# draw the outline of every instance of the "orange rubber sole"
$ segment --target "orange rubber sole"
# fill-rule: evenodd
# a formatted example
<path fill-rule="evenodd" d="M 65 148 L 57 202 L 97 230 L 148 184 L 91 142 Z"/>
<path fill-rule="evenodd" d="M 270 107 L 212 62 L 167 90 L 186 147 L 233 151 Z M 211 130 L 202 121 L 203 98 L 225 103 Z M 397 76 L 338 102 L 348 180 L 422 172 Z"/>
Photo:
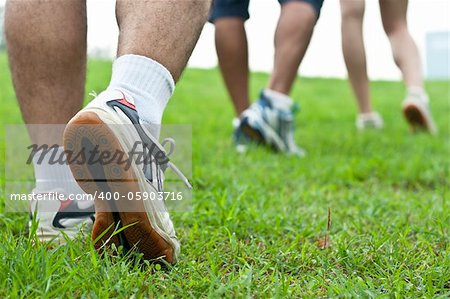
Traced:
<path fill-rule="evenodd" d="M 426 130 L 428 129 L 428 126 L 424 116 L 422 112 L 414 105 L 406 105 L 403 109 L 403 113 L 404 115 L 411 127 L 411 130 L 414 132 L 418 131 L 419 129 Z"/>

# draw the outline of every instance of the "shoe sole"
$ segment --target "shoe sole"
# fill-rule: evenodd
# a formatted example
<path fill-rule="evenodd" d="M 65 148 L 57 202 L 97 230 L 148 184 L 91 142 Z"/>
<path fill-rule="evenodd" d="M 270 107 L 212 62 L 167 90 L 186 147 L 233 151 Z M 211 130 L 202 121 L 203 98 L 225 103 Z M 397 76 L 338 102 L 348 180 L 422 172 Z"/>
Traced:
<path fill-rule="evenodd" d="M 135 247 L 143 254 L 144 259 L 149 260 L 163 258 L 170 263 L 174 263 L 174 254 L 173 249 L 165 239 L 159 235 L 151 225 L 144 206 L 143 201 L 123 199 L 107 201 L 96 198 L 94 199 L 96 215 L 92 233 L 92 240 L 99 238 L 95 245 L 96 249 L 101 250 L 106 245 L 114 244 L 117 246 L 121 245 L 128 249 Z M 131 167 L 128 169 L 117 161 L 108 164 L 92 163 L 87 164 L 69 163 L 70 168 L 77 182 L 86 193 L 93 195 L 103 193 L 126 195 L 130 192 L 141 192 L 136 174 Z M 84 151 L 87 155 L 94 147 L 100 152 L 120 152 L 125 154 L 123 159 L 127 159 L 126 153 L 118 139 L 109 126 L 101 120 L 97 113 L 86 111 L 80 113 L 69 122 L 65 130 L 63 140 L 65 149 L 78 153 Z M 113 235 L 116 226 L 127 227 L 117 234 Z M 144 211 L 142 212 L 123 212 L 125 211 Z"/>
<path fill-rule="evenodd" d="M 411 127 L 412 132 L 417 132 L 418 130 L 422 130 L 431 131 L 431 129 L 424 114 L 416 105 L 412 104 L 406 104 L 403 108 L 403 113 L 406 119 L 410 125 Z"/>

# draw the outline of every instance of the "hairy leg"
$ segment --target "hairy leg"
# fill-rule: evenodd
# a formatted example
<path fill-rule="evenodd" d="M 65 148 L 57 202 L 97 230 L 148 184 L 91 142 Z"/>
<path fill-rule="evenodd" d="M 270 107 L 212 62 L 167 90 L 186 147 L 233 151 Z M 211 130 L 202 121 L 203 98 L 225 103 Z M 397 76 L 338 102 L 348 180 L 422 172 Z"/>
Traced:
<path fill-rule="evenodd" d="M 310 4 L 304 2 L 291 1 L 281 6 L 281 14 L 278 23 L 275 35 L 275 51 L 274 68 L 269 83 L 268 88 L 275 91 L 285 94 L 289 94 L 291 90 L 294 81 L 297 75 L 298 68 L 305 54 L 310 41 L 317 18 L 316 12 Z"/>
<path fill-rule="evenodd" d="M 363 21 L 365 6 L 365 0 L 341 0 L 342 29 L 342 44 L 344 57 L 348 72 L 349 79 L 358 103 L 360 113 L 368 113 L 372 111 L 369 92 L 369 83 L 366 65 L 366 57 L 363 38 Z"/>
<path fill-rule="evenodd" d="M 407 16 L 407 12 L 408 0 L 380 0 L 380 7 L 384 29 L 390 41 L 395 62 L 402 72 L 404 81 L 407 87 L 423 87 L 422 69 L 419 52 L 415 43 L 408 31 L 406 18 Z"/>
<path fill-rule="evenodd" d="M 134 1 L 124 0 L 118 0 L 116 6 L 116 13 L 120 31 L 119 40 L 118 56 L 129 54 L 134 54 L 149 57 L 157 61 L 168 69 L 176 82 L 178 80 L 187 62 L 198 39 L 208 14 L 211 2 L 210 0 L 186 0 L 182 1 L 172 0 L 167 0 L 163 1 L 157 0 L 138 0 Z"/>
<path fill-rule="evenodd" d="M 202 0 L 117 0 L 116 13 L 120 34 L 119 38 L 118 57 L 114 63 L 110 85 L 103 95 L 93 100 L 92 105 L 104 105 L 104 100 L 113 100 L 120 96 L 116 90 L 122 91 L 123 100 L 133 99 L 136 108 L 129 106 L 126 113 L 121 114 L 112 109 L 105 112 L 116 116 L 109 121 L 118 124 L 139 118 L 139 122 L 155 139 L 159 139 L 160 126 L 165 107 L 173 91 L 175 81 L 179 79 L 196 43 L 209 11 L 210 1 Z M 163 257 L 169 262 L 175 262 L 180 244 L 176 238 L 172 222 L 168 214 L 163 212 L 157 203 L 149 203 L 154 211 L 149 218 L 150 208 L 139 201 L 115 203 L 120 212 L 114 213 L 100 201 L 95 201 L 96 217 L 92 233 L 92 239 L 103 236 L 101 241 L 95 245 L 101 247 L 102 242 L 110 242 L 110 236 L 102 234 L 120 220 L 122 227 L 133 226 L 125 230 L 120 238 L 112 239 L 111 243 L 135 246 L 142 253 L 145 259 L 152 259 Z M 157 143 L 152 144 L 142 135 L 142 128 L 129 138 L 135 138 L 134 142 L 143 142 L 145 165 L 151 167 L 151 171 L 136 171 L 141 165 L 134 169 L 126 167 L 119 160 L 111 161 L 113 165 L 104 166 L 99 164 L 93 169 L 100 169 L 98 179 L 115 182 L 118 178 L 127 184 L 108 184 L 111 192 L 125 193 L 134 192 L 162 192 L 162 180 L 159 169 L 163 168 L 154 147 Z M 127 152 L 134 149 L 136 144 L 132 145 L 122 137 L 131 131 L 119 126 L 113 130 L 100 128 L 92 130 L 93 135 L 77 129 L 77 125 L 86 123 L 105 124 L 97 110 L 87 108 L 69 123 L 65 136 L 65 142 L 77 148 L 83 149 L 83 143 L 77 140 L 92 140 L 90 144 L 103 145 L 102 151 Z M 89 192 L 94 193 L 102 190 L 97 183 L 88 182 L 83 178 L 90 177 L 93 173 L 88 167 L 71 164 L 75 177 Z M 150 184 L 138 183 L 146 181 Z"/>
<path fill-rule="evenodd" d="M 54 126 L 27 126 L 33 143 L 39 145 L 52 145 L 57 144 L 61 146 L 47 153 L 40 151 L 34 155 L 33 164 L 35 172 L 35 191 L 43 194 L 56 192 L 66 197 L 83 193 L 75 181 L 67 164 L 53 163 L 51 157 L 63 155 L 62 141 L 63 127 L 54 124 L 65 124 L 81 109 L 83 100 L 86 68 L 86 5 L 84 1 L 76 0 L 54 1 L 33 1 L 9 0 L 6 5 L 5 26 L 9 60 L 15 90 L 25 124 L 50 124 Z M 44 240 L 60 236 L 61 230 L 55 228 L 54 224 L 57 219 L 54 213 L 46 212 L 69 210 L 74 205 L 64 206 L 57 201 L 36 201 L 30 202 L 30 211 L 36 214 L 39 221 L 37 236 Z M 69 216 L 70 220 L 64 231 L 70 237 L 76 235 L 79 230 L 76 225 L 84 225 L 86 231 L 92 224 L 93 208 L 88 215 Z"/>
<path fill-rule="evenodd" d="M 77 0 L 53 1 L 33 1 L 9 0 L 6 5 L 5 28 L 12 78 L 25 124 L 65 124 L 81 109 L 84 93 L 86 65 L 86 5 L 84 1 Z M 61 143 L 61 136 L 49 136 L 48 132 L 32 131 L 31 136 L 35 143 Z"/>
<path fill-rule="evenodd" d="M 215 40 L 217 53 L 220 67 L 223 78 L 230 96 L 233 102 L 236 115 L 239 116 L 243 111 L 249 107 L 249 86 L 248 79 L 249 75 L 248 64 L 248 47 L 246 34 L 244 24 L 244 19 L 237 17 L 229 17 L 225 18 L 220 18 L 215 21 Z"/>

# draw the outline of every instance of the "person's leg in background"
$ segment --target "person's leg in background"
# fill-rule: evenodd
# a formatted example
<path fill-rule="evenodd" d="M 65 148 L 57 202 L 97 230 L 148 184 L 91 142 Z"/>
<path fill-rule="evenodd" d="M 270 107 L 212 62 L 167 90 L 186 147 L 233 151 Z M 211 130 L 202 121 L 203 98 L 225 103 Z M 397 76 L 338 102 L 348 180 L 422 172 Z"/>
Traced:
<path fill-rule="evenodd" d="M 359 129 L 363 129 L 369 127 L 381 128 L 383 124 L 382 120 L 378 113 L 374 112 L 372 109 L 370 98 L 369 81 L 367 73 L 366 58 L 363 36 L 363 22 L 365 7 L 365 0 L 341 0 L 341 19 L 342 45 L 344 58 L 348 72 L 350 82 L 359 107 L 359 114 L 357 118 L 356 124 Z"/>
<path fill-rule="evenodd" d="M 297 71 L 309 45 L 312 36 L 313 30 L 318 18 L 318 10 L 308 1 L 291 1 L 280 1 L 281 5 L 281 12 L 275 34 L 274 42 L 275 46 L 275 52 L 274 65 L 268 86 L 269 89 L 289 96 L 294 81 L 297 76 Z"/>
<path fill-rule="evenodd" d="M 402 73 L 404 82 L 407 87 L 411 87 L 423 89 L 424 87 L 423 83 L 422 68 L 418 49 L 407 28 L 407 14 L 408 0 L 380 0 L 380 7 L 383 24 L 384 29 L 388 37 L 390 42 L 395 63 L 400 69 Z"/>
<path fill-rule="evenodd" d="M 210 0 L 159 1 L 161 0 L 143 1 L 118 0 L 116 6 L 117 21 L 119 26 L 119 35 L 118 57 L 114 62 L 111 81 L 107 89 L 93 100 L 70 121 L 64 133 L 64 145 L 75 152 L 97 150 L 101 155 L 120 152 L 126 154 L 135 152 L 151 154 L 151 159 L 146 155 L 143 165 L 138 165 L 134 158 L 131 169 L 118 160 L 110 160 L 107 164 L 94 162 L 82 163 L 73 160 L 70 167 L 80 185 L 87 193 L 106 192 L 113 194 L 143 196 L 152 194 L 158 196 L 163 190 L 163 166 L 159 162 L 164 151 L 158 140 L 161 121 L 165 107 L 198 39 L 207 17 L 210 5 Z M 171 220 L 163 201 L 119 201 L 111 205 L 95 200 L 96 218 L 92 233 L 92 239 L 101 238 L 95 245 L 100 248 L 106 243 L 114 243 L 129 249 L 136 246 L 146 259 L 164 258 L 169 262 L 175 262 L 180 246 Z M 173 164 L 168 163 L 164 169 L 171 168 L 190 186 L 187 180 Z M 116 236 L 112 236 L 112 230 L 118 225 L 128 227 Z"/>
<path fill-rule="evenodd" d="M 298 69 L 309 45 L 315 25 L 318 19 L 323 2 L 322 0 L 280 0 L 281 7 L 281 11 L 274 38 L 275 52 L 274 65 L 267 88 L 262 91 L 260 98 L 258 102 L 260 110 L 264 111 L 268 107 L 273 113 L 266 113 L 264 118 L 269 120 L 268 122 L 273 131 L 267 130 L 260 135 L 270 139 L 269 143 L 274 143 L 279 150 L 300 156 L 304 155 L 303 150 L 297 147 L 294 140 L 294 117 L 293 113 L 295 109 L 294 101 L 289 96 L 294 82 L 297 76 Z M 248 113 L 250 123 L 252 117 L 255 113 Z M 272 122 L 269 115 L 274 115 Z M 265 125 L 256 125 L 263 128 Z"/>
<path fill-rule="evenodd" d="M 279 151 L 303 155 L 303 151 L 296 147 L 293 139 L 292 112 L 294 104 L 288 95 L 296 77 L 298 68 L 307 48 L 322 5 L 323 0 L 280 1 L 282 9 L 275 36 L 275 56 L 274 69 L 268 87 L 262 93 L 259 101 L 248 109 L 244 109 L 249 105 L 248 96 L 248 68 L 247 45 L 245 35 L 244 22 L 248 17 L 248 1 L 234 0 L 230 1 L 222 0 L 215 3 L 211 18 L 216 23 L 216 42 L 219 59 L 225 81 L 235 104 L 235 110 L 240 116 L 240 122 L 236 125 L 235 138 L 239 148 L 249 140 L 273 146 Z M 281 115 L 285 116 L 286 122 L 281 121 Z M 220 18 L 224 16 L 229 17 L 221 22 Z M 270 109 L 275 113 L 268 113 Z M 234 43 L 237 38 L 238 42 Z"/>
<path fill-rule="evenodd" d="M 49 1 L 45 2 L 10 0 L 6 2 L 5 31 L 7 41 L 9 62 L 16 94 L 25 124 L 40 124 L 61 125 L 65 124 L 81 109 L 83 100 L 86 69 L 86 36 L 87 32 L 86 15 L 86 2 L 77 0 L 69 0 L 61 2 Z M 50 154 L 45 155 L 40 163 L 37 162 L 42 153 L 38 152 L 35 156 L 34 163 L 36 182 L 36 193 L 62 192 L 66 195 L 83 193 L 73 178 L 68 165 L 52 164 L 48 161 Z M 57 209 L 52 213 L 38 213 L 39 222 L 38 235 L 46 239 L 55 236 L 59 229 L 67 228 L 66 234 L 77 232 L 76 225 L 86 222 L 92 224 L 93 208 L 89 214 L 80 214 L 76 217 L 66 217 L 62 210 Z M 39 145 L 62 145 L 62 126 L 41 128 L 29 126 L 29 131 L 33 143 Z M 59 213 L 60 220 L 56 223 L 52 220 Z M 63 151 L 61 146 L 57 150 L 58 157 Z"/>
<path fill-rule="evenodd" d="M 380 7 L 383 24 L 384 29 L 390 41 L 395 63 L 400 68 L 407 91 L 407 96 L 404 102 L 403 107 L 405 115 L 414 130 L 417 128 L 422 128 L 427 130 L 431 133 L 435 133 L 436 129 L 429 110 L 428 103 L 428 96 L 424 88 L 421 60 L 418 49 L 408 30 L 407 23 L 407 16 L 408 0 L 380 0 Z"/>
<path fill-rule="evenodd" d="M 248 57 L 248 49 L 247 38 L 244 23 L 249 17 L 248 12 L 249 0 L 215 0 L 213 6 L 210 20 L 215 26 L 215 41 L 219 64 L 223 79 L 234 106 L 235 112 L 237 117 L 250 106 L 249 95 L 249 80 Z"/>

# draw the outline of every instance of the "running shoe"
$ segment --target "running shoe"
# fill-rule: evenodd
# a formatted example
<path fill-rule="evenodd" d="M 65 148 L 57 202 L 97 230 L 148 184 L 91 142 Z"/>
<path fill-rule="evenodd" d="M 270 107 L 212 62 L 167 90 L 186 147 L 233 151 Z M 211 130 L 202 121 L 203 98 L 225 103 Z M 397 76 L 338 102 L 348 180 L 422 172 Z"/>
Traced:
<path fill-rule="evenodd" d="M 305 156 L 305 151 L 296 145 L 294 138 L 294 114 L 298 108 L 294 103 L 290 110 L 279 110 L 272 106 L 268 98 L 261 92 L 259 99 L 241 114 L 239 122 L 236 127 L 234 137 L 237 146 L 241 148 L 250 142 L 267 145 L 276 151 L 299 156 Z"/>
<path fill-rule="evenodd" d="M 382 129 L 384 125 L 384 123 L 382 118 L 379 113 L 375 112 L 371 112 L 369 113 L 360 113 L 357 117 L 356 122 L 356 126 L 358 130 L 373 129 Z"/>
<path fill-rule="evenodd" d="M 169 167 L 190 187 L 188 180 L 169 159 L 163 147 L 153 136 L 151 128 L 140 120 L 132 98 L 120 90 L 107 90 L 100 94 L 68 123 L 64 133 L 64 144 L 66 151 L 92 157 L 93 151 L 95 156 L 93 160 L 82 163 L 68 157 L 71 170 L 80 187 L 87 193 L 94 195 L 95 209 L 95 221 L 92 232 L 92 237 L 98 250 L 111 243 L 122 246 L 127 250 L 134 248 L 141 252 L 145 260 L 155 260 L 164 259 L 170 263 L 174 263 L 179 255 L 180 245 L 167 209 L 163 200 L 136 200 L 139 194 L 147 198 L 157 198 L 163 192 L 164 172 Z M 105 163 L 100 156 L 109 154 L 120 153 Z M 141 162 L 135 153 L 142 153 L 145 158 Z M 112 201 L 103 196 L 100 200 L 99 194 L 108 195 Z M 129 194 L 136 198 L 130 201 Z M 167 139 L 163 144 L 173 142 Z"/>
<path fill-rule="evenodd" d="M 429 106 L 429 101 L 428 97 L 425 93 L 415 92 L 409 92 L 407 96 L 403 102 L 402 108 L 404 115 L 406 119 L 410 125 L 412 131 L 415 132 L 419 130 L 423 130 L 428 132 L 433 135 L 437 133 L 437 128 L 434 122 Z"/>

